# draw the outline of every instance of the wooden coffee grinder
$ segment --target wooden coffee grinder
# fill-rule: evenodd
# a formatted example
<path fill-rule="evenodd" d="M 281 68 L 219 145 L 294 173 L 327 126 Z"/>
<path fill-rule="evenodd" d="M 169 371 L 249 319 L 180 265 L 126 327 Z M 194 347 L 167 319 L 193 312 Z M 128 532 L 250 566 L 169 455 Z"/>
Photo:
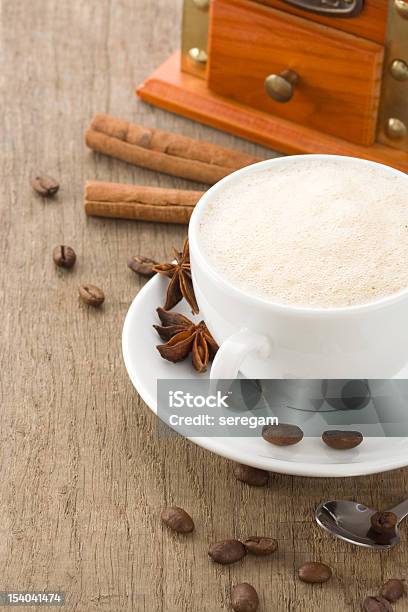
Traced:
<path fill-rule="evenodd" d="M 137 93 L 143 100 L 169 110 L 287 153 L 329 153 L 355 156 L 381 162 L 408 172 L 408 0 L 184 0 L 181 51 L 173 55 L 139 86 Z"/>

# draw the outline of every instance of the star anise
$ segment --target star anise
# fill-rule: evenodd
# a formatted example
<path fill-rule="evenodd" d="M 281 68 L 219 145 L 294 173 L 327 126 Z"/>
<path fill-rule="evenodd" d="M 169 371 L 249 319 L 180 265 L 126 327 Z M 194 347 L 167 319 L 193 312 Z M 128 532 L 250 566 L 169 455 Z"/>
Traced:
<path fill-rule="evenodd" d="M 192 310 L 193 314 L 197 314 L 199 311 L 194 292 L 191 275 L 191 271 L 188 239 L 186 239 L 181 253 L 174 249 L 175 257 L 175 263 L 159 263 L 153 267 L 153 271 L 166 276 L 171 279 L 167 289 L 166 301 L 164 307 L 165 310 L 169 310 L 182 300 L 183 296 L 187 300 Z"/>
<path fill-rule="evenodd" d="M 154 325 L 154 327 L 165 343 L 156 347 L 163 358 L 174 363 L 184 360 L 191 351 L 193 367 L 200 373 L 205 372 L 209 361 L 213 359 L 218 349 L 218 346 L 208 329 L 204 321 L 195 324 L 182 314 L 169 312 L 165 309 L 158 307 L 157 312 L 162 325 Z"/>

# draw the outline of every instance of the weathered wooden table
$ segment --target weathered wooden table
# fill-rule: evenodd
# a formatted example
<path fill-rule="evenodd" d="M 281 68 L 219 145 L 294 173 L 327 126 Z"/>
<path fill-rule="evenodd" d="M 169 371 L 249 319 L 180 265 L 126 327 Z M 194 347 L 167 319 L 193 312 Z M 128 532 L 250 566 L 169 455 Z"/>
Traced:
<path fill-rule="evenodd" d="M 229 609 L 230 586 L 239 581 L 249 581 L 259 590 L 263 612 L 357 610 L 363 597 L 376 591 L 384 578 L 405 576 L 408 560 L 405 533 L 400 547 L 384 555 L 358 550 L 331 539 L 314 526 L 313 509 L 325 497 L 351 497 L 377 507 L 388 507 L 407 493 L 407 470 L 377 476 L 338 480 L 297 478 L 274 475 L 267 490 L 252 489 L 234 480 L 230 463 L 182 439 L 158 439 L 155 418 L 136 394 L 126 374 L 121 355 L 121 330 L 127 307 L 143 282 L 125 267 L 128 255 L 140 253 L 160 259 L 168 257 L 173 245 L 180 245 L 186 228 L 114 220 L 86 219 L 82 207 L 82 189 L 87 178 L 188 188 L 187 182 L 145 171 L 88 152 L 83 145 L 84 130 L 94 112 L 101 111 L 239 148 L 254 154 L 273 154 L 255 146 L 137 102 L 134 87 L 178 45 L 181 0 L 3 0 L 1 27 L 1 234 L 0 247 L 2 340 L 1 345 L 0 484 L 0 589 L 62 589 L 66 594 L 65 609 L 75 611 L 115 611 L 212 612 Z M 206 556 L 209 542 L 235 535 L 270 534 L 280 539 L 280 553 L 271 559 L 250 558 L 232 567 L 214 566 Z M 183 540 L 163 529 L 159 520 L 160 508 L 170 502 L 186 507 L 196 519 L 195 536 Z M 296 566 L 309 559 L 326 561 L 334 568 L 335 578 L 327 585 L 311 587 L 296 580 Z M 27 180 L 31 170 L 39 168 L 59 178 L 62 186 L 56 200 L 44 200 L 33 193 Z M 77 285 L 87 280 L 104 288 L 107 302 L 99 312 L 78 303 Z M 79 254 L 76 267 L 70 272 L 55 269 L 50 252 L 57 243 L 71 244 Z M 398 603 L 396 610 L 408 610 L 407 601 Z"/>

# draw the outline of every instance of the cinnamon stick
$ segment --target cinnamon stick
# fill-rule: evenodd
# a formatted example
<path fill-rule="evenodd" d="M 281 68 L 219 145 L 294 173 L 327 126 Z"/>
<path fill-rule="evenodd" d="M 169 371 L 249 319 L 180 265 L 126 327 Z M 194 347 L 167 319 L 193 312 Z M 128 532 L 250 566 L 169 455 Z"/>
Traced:
<path fill-rule="evenodd" d="M 96 114 L 93 118 L 85 136 L 85 140 L 88 147 L 103 154 L 113 157 L 137 166 L 204 183 L 213 184 L 225 176 L 238 169 L 261 160 L 252 156 L 204 141 L 196 140 L 177 134 L 147 127 L 116 118 L 106 114 Z"/>
<path fill-rule="evenodd" d="M 85 186 L 84 203 L 86 215 L 97 216 L 169 223 L 188 224 L 195 205 L 204 193 L 199 191 L 182 190 L 96 181 L 88 181 Z"/>

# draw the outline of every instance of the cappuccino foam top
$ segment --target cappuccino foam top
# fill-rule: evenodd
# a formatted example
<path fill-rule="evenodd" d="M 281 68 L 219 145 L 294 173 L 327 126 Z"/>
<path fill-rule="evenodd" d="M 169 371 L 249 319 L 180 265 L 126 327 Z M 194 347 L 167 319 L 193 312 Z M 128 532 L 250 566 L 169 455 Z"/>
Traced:
<path fill-rule="evenodd" d="M 271 302 L 303 306 L 328 308 L 367 303 L 408 287 L 408 176 L 343 160 L 341 164 L 334 160 L 294 159 L 290 166 L 254 170 L 221 188 L 207 204 L 200 221 L 200 246 L 215 270 L 232 284 L 249 294 L 261 297 Z"/>

